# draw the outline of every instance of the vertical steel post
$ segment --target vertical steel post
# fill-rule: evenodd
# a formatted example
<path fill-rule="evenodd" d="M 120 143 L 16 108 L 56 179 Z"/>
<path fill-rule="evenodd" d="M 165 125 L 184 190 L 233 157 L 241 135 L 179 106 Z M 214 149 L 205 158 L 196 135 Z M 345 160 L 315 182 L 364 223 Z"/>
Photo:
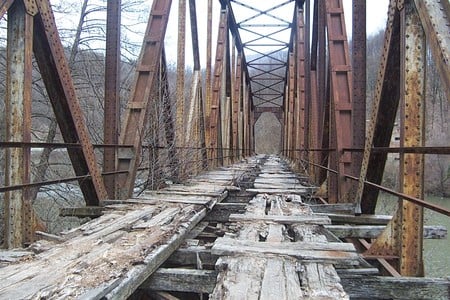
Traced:
<path fill-rule="evenodd" d="M 209 148 L 211 144 L 210 129 L 209 131 L 210 123 L 211 108 L 212 90 L 211 73 L 212 65 L 211 67 L 212 61 L 212 4 L 212 0 L 208 0 L 207 23 L 207 30 L 206 53 L 206 71 L 205 75 L 206 77 L 205 82 L 206 90 L 205 113 L 205 124 L 206 128 L 205 135 L 205 140 L 207 152 L 207 156 L 209 157 L 212 155 L 209 153 L 210 149 Z M 209 166 L 211 162 L 207 160 Z"/>
<path fill-rule="evenodd" d="M 121 8 L 121 0 L 112 0 L 107 2 L 106 40 L 105 71 L 105 87 L 104 110 L 104 144 L 118 145 L 118 128 L 120 121 L 120 56 L 120 28 L 121 20 L 120 16 Z M 116 158 L 117 148 L 106 147 L 103 151 L 103 172 L 112 172 L 116 170 Z M 116 199 L 116 175 L 104 175 L 105 188 L 110 199 Z"/>
<path fill-rule="evenodd" d="M 413 0 L 406 0 L 401 15 L 402 34 L 401 61 L 401 122 L 400 143 L 401 147 L 422 147 L 425 143 L 425 83 L 426 53 L 425 34 L 418 14 L 415 7 Z M 423 207 L 414 204 L 402 199 L 401 208 L 401 233 L 400 273 L 404 276 L 424 276 L 422 251 L 423 243 Z M 424 195 L 424 154 L 400 153 L 400 185 L 403 193 L 422 199 Z"/>
<path fill-rule="evenodd" d="M 352 173 L 352 157 L 351 153 L 342 151 L 345 148 L 350 148 L 352 145 L 352 125 L 352 72 L 346 30 L 343 5 L 342 0 L 326 2 L 328 44 L 329 53 L 330 73 L 330 83 L 331 91 L 330 95 L 331 113 L 331 128 L 330 133 L 331 145 L 336 148 L 331 154 L 329 167 L 338 171 L 337 175 L 329 173 L 328 180 L 328 198 L 330 203 L 353 201 L 352 196 L 348 194 L 351 189 L 352 183 L 346 181 L 344 175 Z"/>
<path fill-rule="evenodd" d="M 32 75 L 32 51 L 33 17 L 28 14 L 22 1 L 15 1 L 8 10 L 7 54 L 6 105 L 6 140 L 13 142 L 31 142 L 31 105 Z M 4 241 L 7 248 L 22 247 L 24 242 L 31 241 L 33 234 L 31 225 L 33 218 L 32 207 L 27 188 L 20 190 L 5 192 L 5 236 Z M 5 185 L 13 185 L 30 183 L 30 147 L 6 149 Z"/>
<path fill-rule="evenodd" d="M 366 37 L 366 0 L 353 0 L 353 4 L 352 39 L 352 56 L 353 78 L 353 148 L 364 148 L 366 123 Z M 362 153 L 357 152 L 352 155 L 353 175 L 358 176 L 360 172 L 363 157 Z"/>
<path fill-rule="evenodd" d="M 185 105 L 185 94 L 184 90 L 185 80 L 185 54 L 186 40 L 185 42 L 186 34 L 186 0 L 179 0 L 178 13 L 178 29 L 177 52 L 177 69 L 176 92 L 176 145 L 178 148 L 180 167 L 179 175 L 183 177 L 183 168 L 182 164 L 185 152 L 183 148 L 184 146 L 185 125 L 184 121 L 185 111 L 184 107 Z"/>

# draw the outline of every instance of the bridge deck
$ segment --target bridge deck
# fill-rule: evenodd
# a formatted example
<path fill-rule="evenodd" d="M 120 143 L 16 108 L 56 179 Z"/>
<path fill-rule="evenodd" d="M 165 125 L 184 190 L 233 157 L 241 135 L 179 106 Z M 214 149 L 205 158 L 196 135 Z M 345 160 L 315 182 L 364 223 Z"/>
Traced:
<path fill-rule="evenodd" d="M 160 191 L 147 191 L 140 196 L 126 201 L 109 201 L 102 216 L 61 235 L 57 242 L 39 241 L 31 247 L 35 252 L 17 251 L 19 258 L 2 267 L 0 273 L 0 299 L 125 299 L 131 295 L 157 295 L 156 299 L 174 299 L 172 293 L 190 293 L 209 294 L 211 299 L 333 299 L 364 298 L 376 294 L 379 299 L 398 295 L 415 295 L 424 291 L 440 298 L 448 296 L 449 281 L 443 280 L 433 281 L 389 280 L 374 276 L 378 271 L 358 256 L 353 245 L 341 242 L 331 231 L 339 233 L 346 230 L 341 225 L 329 224 L 338 222 L 385 225 L 389 218 L 373 216 L 357 218 L 343 213 L 352 211 L 352 205 L 343 204 L 331 205 L 314 203 L 310 196 L 314 189 L 301 177 L 293 173 L 285 162 L 277 157 L 259 157 L 248 158 L 245 162 L 200 175 L 183 184 L 172 185 Z M 0 263 L 8 255 L 0 251 Z M 354 285 L 355 278 L 362 284 Z M 378 281 L 381 286 L 373 288 Z"/>

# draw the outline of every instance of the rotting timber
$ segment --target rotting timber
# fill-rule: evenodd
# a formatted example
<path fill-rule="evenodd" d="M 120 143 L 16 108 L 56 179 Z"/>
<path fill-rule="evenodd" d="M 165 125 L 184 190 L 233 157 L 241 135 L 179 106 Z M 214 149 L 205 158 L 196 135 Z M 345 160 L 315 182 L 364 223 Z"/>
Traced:
<path fill-rule="evenodd" d="M 291 298 L 449 299 L 449 280 L 423 278 L 422 238 L 446 238 L 446 228 L 423 226 L 423 207 L 450 216 L 450 211 L 424 200 L 425 156 L 431 154 L 450 154 L 449 147 L 425 147 L 426 49 L 432 53 L 445 98 L 450 99 L 450 3 L 445 0 L 390 0 L 382 54 L 370 119 L 365 130 L 365 58 L 366 15 L 365 0 L 353 0 L 353 50 L 349 46 L 342 0 L 308 1 L 283 1 L 271 7 L 259 8 L 260 0 L 221 0 L 216 49 L 212 54 L 212 20 L 213 0 L 208 0 L 206 86 L 202 86 L 196 0 L 188 0 L 195 67 L 189 102 L 185 104 L 185 76 L 186 0 L 179 0 L 177 102 L 170 99 L 165 37 L 172 1 L 153 0 L 133 85 L 121 125 L 118 106 L 120 41 L 120 1 L 108 1 L 105 90 L 103 174 L 85 122 L 49 0 L 0 0 L 0 17 L 8 13 L 5 113 L 6 139 L 0 146 L 5 149 L 5 183 L 0 189 L 5 200 L 5 251 L 1 252 L 0 298 L 110 298 L 167 299 L 209 296 L 214 299 L 232 299 L 242 296 L 258 299 Z M 63 209 L 60 214 L 96 217 L 88 223 L 58 235 L 43 232 L 31 205 L 29 188 L 77 181 L 87 206 Z M 32 143 L 31 121 L 32 57 L 33 53 L 48 94 L 64 143 Z M 144 148 L 169 152 L 166 168 L 178 179 L 185 175 L 186 149 L 193 150 L 192 160 L 202 162 L 194 166 L 191 179 L 132 198 L 138 173 L 149 169 L 142 154 Z M 32 147 L 66 148 L 75 177 L 30 183 L 31 151 Z M 281 125 L 281 156 L 255 156 L 255 130 L 257 121 L 266 113 L 274 114 Z M 176 147 L 144 144 L 144 136 L 149 116 L 155 104 L 160 104 L 165 140 Z M 388 154 L 399 153 L 399 192 L 380 185 Z M 399 198 L 397 211 L 391 216 L 374 215 L 380 190 Z M 400 147 L 390 148 L 396 115 L 400 118 Z M 31 244 L 27 249 L 16 249 Z"/>

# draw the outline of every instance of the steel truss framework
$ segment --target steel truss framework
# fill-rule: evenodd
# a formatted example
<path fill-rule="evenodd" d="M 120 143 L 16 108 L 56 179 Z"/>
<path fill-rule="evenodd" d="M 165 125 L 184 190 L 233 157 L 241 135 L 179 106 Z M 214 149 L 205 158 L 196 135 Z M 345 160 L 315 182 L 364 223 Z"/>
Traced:
<path fill-rule="evenodd" d="M 450 216 L 450 211 L 423 201 L 424 155 L 428 153 L 449 154 L 448 148 L 424 148 L 425 58 L 427 45 L 433 54 L 446 96 L 450 100 L 450 39 L 449 28 L 450 6 L 447 1 L 391 0 L 375 96 L 367 132 L 365 128 L 365 71 L 366 9 L 364 0 L 353 0 L 353 55 L 351 61 L 342 0 L 286 1 L 260 10 L 251 0 L 220 0 L 220 16 L 214 60 L 212 53 L 212 0 L 208 0 L 206 78 L 203 86 L 198 40 L 196 1 L 188 0 L 194 58 L 194 72 L 189 97 L 189 111 L 184 113 L 184 74 L 186 1 L 179 0 L 179 28 L 176 117 L 174 121 L 168 95 L 167 68 L 164 51 L 164 41 L 172 0 L 154 0 L 138 63 L 132 92 L 126 108 L 123 123 L 119 124 L 119 97 L 118 90 L 120 47 L 120 0 L 108 1 L 105 84 L 104 141 L 112 147 L 104 149 L 103 176 L 97 164 L 93 148 L 76 95 L 49 1 L 45 0 L 6 0 L 0 2 L 0 17 L 8 12 L 6 121 L 7 141 L 0 141 L 6 152 L 6 180 L 0 192 L 5 192 L 5 239 L 7 248 L 16 247 L 32 240 L 37 221 L 33 213 L 28 193 L 30 186 L 30 148 L 36 145 L 31 142 L 31 65 L 33 52 L 38 65 L 65 143 L 59 146 L 67 148 L 76 176 L 68 180 L 78 180 L 87 205 L 96 206 L 108 198 L 131 198 L 141 158 L 142 140 L 152 102 L 159 101 L 164 104 L 165 138 L 178 146 L 178 151 L 171 150 L 173 174 L 183 173 L 177 167 L 177 160 L 183 159 L 183 148 L 191 139 L 199 150 L 196 155 L 204 167 L 215 167 L 233 162 L 254 153 L 254 124 L 263 113 L 273 113 L 282 125 L 282 153 L 308 172 L 314 182 L 325 187 L 327 202 L 355 202 L 355 214 L 374 214 L 379 191 L 384 190 L 400 197 L 398 209 L 385 232 L 370 244 L 366 241 L 358 241 L 367 248 L 366 256 L 377 259 L 393 274 L 423 276 L 422 248 L 423 206 Z M 380 186 L 387 156 L 390 151 L 400 152 L 400 191 L 396 192 Z M 389 148 L 396 114 L 399 107 L 401 118 L 401 148 Z M 246 10 L 245 17 L 238 17 L 239 10 Z"/>

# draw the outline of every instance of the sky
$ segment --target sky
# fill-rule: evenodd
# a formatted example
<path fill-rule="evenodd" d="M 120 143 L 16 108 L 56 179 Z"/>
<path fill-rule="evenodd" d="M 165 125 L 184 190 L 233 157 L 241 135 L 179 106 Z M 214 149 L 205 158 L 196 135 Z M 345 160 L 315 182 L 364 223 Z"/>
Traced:
<path fill-rule="evenodd" d="M 389 0 L 367 0 L 367 34 L 370 36 L 384 29 L 386 25 L 387 13 Z M 178 25 L 177 21 L 178 7 L 178 1 L 174 0 L 172 3 L 171 14 L 165 40 L 166 46 L 166 51 L 169 61 L 175 62 L 177 55 L 177 39 Z M 197 19 L 199 34 L 200 51 L 202 68 L 205 66 L 206 48 L 206 36 L 207 0 L 196 0 L 197 12 Z M 219 19 L 219 14 L 220 8 L 219 0 L 213 0 L 213 54 L 217 37 L 217 30 Z M 343 0 L 347 33 L 351 38 L 351 28 L 352 24 L 351 20 L 352 0 Z M 186 51 L 186 63 L 192 60 L 189 14 L 187 13 L 186 18 L 187 22 Z M 283 1 L 277 0 L 240 0 L 240 2 L 258 5 L 264 5 L 262 9 L 274 6 Z M 292 18 L 292 5 L 286 7 L 283 17 L 289 22 Z M 243 8 L 241 14 L 245 15 L 252 12 Z M 236 17 L 238 19 L 239 12 L 237 8 L 234 8 Z"/>
<path fill-rule="evenodd" d="M 367 31 L 369 36 L 376 33 L 384 28 L 386 24 L 387 12 L 389 0 L 367 0 Z M 130 39 L 138 45 L 142 44 L 142 36 L 145 31 L 146 24 L 148 17 L 148 13 L 152 1 L 144 1 L 142 5 L 142 10 L 138 12 L 136 18 L 132 17 L 127 19 L 127 15 L 122 14 L 123 18 L 122 22 L 133 29 L 136 33 L 128 31 L 122 33 L 124 38 Z M 178 20 L 178 0 L 172 0 L 172 4 L 170 17 L 165 40 L 166 50 L 168 61 L 176 64 L 177 50 Z M 207 0 L 196 0 L 197 12 L 197 20 L 198 24 L 201 61 L 202 68 L 205 66 L 206 54 L 206 44 Z M 56 14 L 57 23 L 59 28 L 75 27 L 78 21 L 78 16 L 76 13 L 69 17 L 69 14 Z M 213 60 L 216 42 L 220 8 L 219 0 L 213 0 Z M 240 0 L 240 2 L 266 9 L 283 2 L 287 0 Z M 189 65 L 192 61 L 192 51 L 190 31 L 189 12 L 186 16 L 187 25 L 186 30 L 186 63 Z M 348 36 L 351 37 L 351 18 L 352 0 L 343 0 Z M 71 5 L 74 7 L 73 11 L 77 11 L 77 7 L 81 5 L 81 0 L 51 0 L 51 3 L 56 6 L 60 5 L 64 7 Z M 285 6 L 285 10 L 281 9 L 278 12 L 281 17 L 287 21 L 291 21 L 293 13 L 293 7 L 294 1 L 290 4 Z M 233 5 L 236 17 L 239 20 L 255 13 L 251 11 L 234 4 Z M 100 4 L 104 4 L 105 0 L 89 0 L 90 5 Z M 106 17 L 104 11 L 98 15 L 93 14 L 89 17 L 101 19 Z M 100 49 L 104 47 L 104 41 L 99 41 L 96 48 Z M 286 37 L 289 38 L 289 32 L 286 31 Z M 136 52 L 140 51 L 138 46 Z"/>

